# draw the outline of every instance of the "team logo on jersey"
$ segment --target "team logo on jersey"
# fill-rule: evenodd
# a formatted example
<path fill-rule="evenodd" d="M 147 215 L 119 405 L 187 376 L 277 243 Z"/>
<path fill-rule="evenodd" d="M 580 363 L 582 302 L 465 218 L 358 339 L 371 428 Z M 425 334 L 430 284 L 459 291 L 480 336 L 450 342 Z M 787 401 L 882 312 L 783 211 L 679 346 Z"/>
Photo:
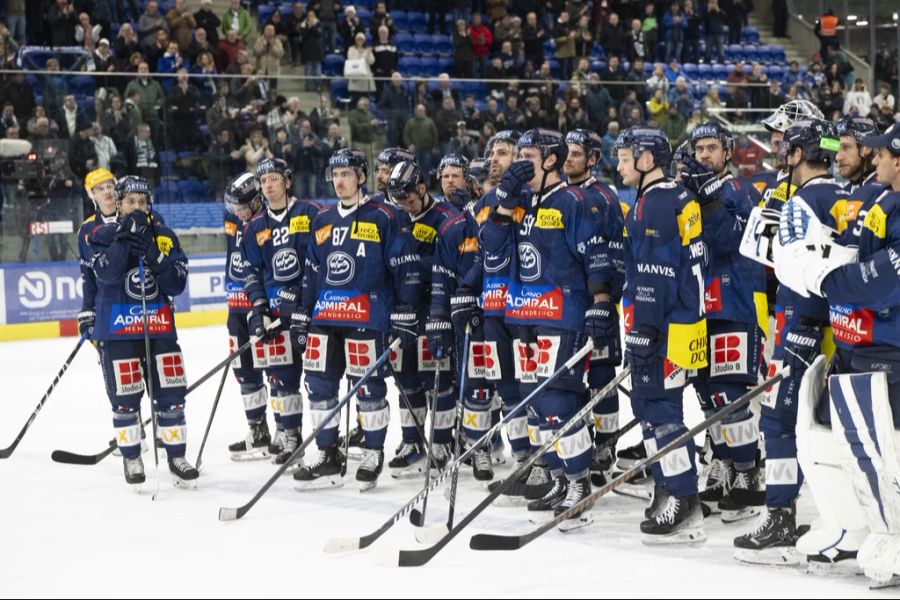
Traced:
<path fill-rule="evenodd" d="M 310 333 L 308 336 L 306 349 L 303 358 L 303 366 L 307 371 L 324 372 L 329 340 L 327 335 Z"/>
<path fill-rule="evenodd" d="M 158 248 L 160 252 L 163 256 L 168 256 L 174 246 L 172 238 L 163 235 L 159 235 L 156 239 Z"/>
<path fill-rule="evenodd" d="M 126 294 L 131 298 L 135 300 L 141 301 L 144 296 L 149 300 L 155 299 L 159 293 L 156 276 L 148 269 L 144 269 L 144 283 L 142 287 L 140 271 L 137 267 L 128 272 L 126 276 L 125 287 Z"/>
<path fill-rule="evenodd" d="M 835 339 L 847 344 L 857 346 L 871 345 L 874 339 L 873 332 L 875 321 L 874 313 L 870 310 L 862 309 L 855 310 L 850 306 L 843 305 L 830 307 L 830 319 Z"/>
<path fill-rule="evenodd" d="M 355 377 L 361 377 L 376 360 L 375 340 L 353 340 L 347 339 L 345 342 L 345 349 L 346 371 L 348 376 Z"/>
<path fill-rule="evenodd" d="M 179 352 L 159 354 L 156 357 L 156 366 L 159 383 L 161 388 L 173 388 L 186 387 L 187 383 L 183 361 L 183 355 Z"/>
<path fill-rule="evenodd" d="M 301 267 L 299 258 L 295 249 L 291 248 L 285 248 L 276 252 L 272 260 L 273 274 L 274 281 L 291 281 L 297 279 L 301 273 Z"/>
<path fill-rule="evenodd" d="M 529 243 L 523 243 L 518 246 L 519 268 L 519 273 L 521 281 L 530 282 L 535 281 L 541 277 L 541 257 L 539 252 L 535 246 Z"/>
<path fill-rule="evenodd" d="M 515 378 L 524 383 L 536 383 L 537 379 L 537 370 L 538 366 L 537 361 L 537 344 L 526 344 L 517 339 L 514 340 L 515 356 Z"/>
<path fill-rule="evenodd" d="M 417 240 L 421 242 L 430 244 L 433 243 L 437 236 L 437 229 L 423 223 L 416 223 L 412 229 L 412 236 Z"/>
<path fill-rule="evenodd" d="M 484 271 L 487 273 L 497 273 L 503 270 L 509 265 L 510 259 L 508 256 L 504 255 L 486 254 L 484 258 Z"/>
<path fill-rule="evenodd" d="M 748 337 L 747 333 L 733 332 L 725 334 L 710 336 L 710 343 L 712 347 L 710 366 L 710 377 L 716 377 L 734 375 L 744 375 L 748 373 L 749 357 Z"/>
<path fill-rule="evenodd" d="M 229 258 L 229 263 L 228 267 L 229 271 L 229 277 L 236 281 L 243 281 L 245 277 L 244 268 L 244 263 L 240 252 L 232 252 Z"/>
<path fill-rule="evenodd" d="M 428 341 L 426 336 L 419 336 L 417 346 L 418 367 L 421 372 L 425 371 L 432 372 L 437 368 L 441 371 L 449 371 L 451 366 L 449 355 L 439 359 L 430 353 L 428 349 Z"/>
<path fill-rule="evenodd" d="M 142 393 L 144 389 L 144 379 L 140 359 L 112 360 L 113 373 L 115 378 L 116 396 L 125 396 Z"/>
<path fill-rule="evenodd" d="M 342 252 L 334 252 L 327 258 L 327 266 L 326 283 L 333 285 L 342 285 L 348 283 L 354 278 L 355 272 L 355 261 L 349 254 Z"/>

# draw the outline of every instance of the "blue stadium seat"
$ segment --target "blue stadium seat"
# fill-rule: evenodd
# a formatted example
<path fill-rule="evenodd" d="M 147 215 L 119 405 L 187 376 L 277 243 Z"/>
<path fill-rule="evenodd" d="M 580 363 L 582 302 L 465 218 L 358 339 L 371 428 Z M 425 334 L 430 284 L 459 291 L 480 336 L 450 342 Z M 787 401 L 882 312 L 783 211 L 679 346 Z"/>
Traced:
<path fill-rule="evenodd" d="M 472 94 L 478 99 L 484 97 L 486 94 L 486 83 L 479 81 L 466 81 L 462 83 L 463 95 Z"/>
<path fill-rule="evenodd" d="M 440 68 L 437 59 L 433 57 L 423 57 L 419 60 L 419 64 L 421 75 L 427 77 L 437 77 L 440 73 Z"/>
<path fill-rule="evenodd" d="M 699 72 L 698 65 L 693 63 L 685 63 L 683 66 L 684 73 L 688 79 L 697 79 L 699 76 Z"/>
<path fill-rule="evenodd" d="M 783 82 L 784 76 L 784 67 L 777 65 L 770 65 L 767 70 L 768 78 L 782 82 Z"/>
<path fill-rule="evenodd" d="M 756 46 L 748 44 L 742 45 L 742 50 L 745 60 L 752 62 L 761 60 L 760 55 Z"/>
<path fill-rule="evenodd" d="M 391 10 L 390 14 L 398 30 L 409 30 L 409 22 L 406 11 L 398 10 Z"/>
<path fill-rule="evenodd" d="M 164 190 L 161 188 L 157 188 L 154 199 L 154 204 L 175 204 L 181 202 L 181 196 L 177 189 L 173 191 L 169 190 Z M 167 218 L 167 223 L 171 223 L 168 220 Z"/>
<path fill-rule="evenodd" d="M 414 12 L 412 11 L 407 13 L 409 24 L 409 29 L 416 31 L 424 31 L 427 27 L 428 18 L 426 14 L 421 12 Z"/>
<path fill-rule="evenodd" d="M 545 56 L 549 57 L 555 55 L 555 51 L 556 47 L 555 41 L 551 38 L 544 42 L 543 49 Z"/>
<path fill-rule="evenodd" d="M 433 47 L 431 35 L 427 34 L 421 34 L 417 33 L 413 35 L 416 52 L 428 54 L 433 53 Z"/>
<path fill-rule="evenodd" d="M 742 41 L 745 43 L 758 43 L 760 40 L 760 34 L 757 28 L 753 26 L 747 26 L 742 29 Z"/>
<path fill-rule="evenodd" d="M 715 76 L 714 72 L 714 68 L 712 65 L 705 63 L 697 65 L 698 77 L 702 79 L 713 79 Z"/>
<path fill-rule="evenodd" d="M 367 8 L 360 6 L 359 3 L 355 3 L 354 5 L 357 11 L 357 15 L 365 27 L 368 28 L 371 17 L 371 11 Z"/>
<path fill-rule="evenodd" d="M 272 5 L 260 5 L 258 8 L 258 17 L 260 29 L 261 30 L 263 26 L 271 17 L 271 16 L 275 11 L 275 7 Z M 162 10 L 161 6 L 159 10 Z"/>
<path fill-rule="evenodd" d="M 448 35 L 437 34 L 432 36 L 432 42 L 434 47 L 434 51 L 441 54 L 453 54 L 455 49 L 453 44 L 452 37 Z"/>
<path fill-rule="evenodd" d="M 788 62 L 786 56 L 783 46 L 778 46 L 774 45 L 770 47 L 770 55 L 773 62 L 782 63 Z"/>
<path fill-rule="evenodd" d="M 323 73 L 327 76 L 338 76 L 343 75 L 343 66 L 345 61 L 344 57 L 338 54 L 329 54 L 325 56 L 323 67 Z"/>
<path fill-rule="evenodd" d="M 176 153 L 171 151 L 162 151 L 159 153 L 160 161 L 163 165 L 168 164 L 174 164 L 177 157 Z"/>
<path fill-rule="evenodd" d="M 591 48 L 590 54 L 590 58 L 594 59 L 595 58 L 600 59 L 606 57 L 606 53 L 604 47 L 599 43 L 594 43 Z"/>
<path fill-rule="evenodd" d="M 399 59 L 398 66 L 398 70 L 404 77 L 417 76 L 420 74 L 420 70 L 419 59 L 414 56 L 403 56 Z"/>
<path fill-rule="evenodd" d="M 555 59 L 548 59 L 547 62 L 550 68 L 551 74 L 555 79 L 559 77 L 560 68 L 559 61 Z"/>
<path fill-rule="evenodd" d="M 398 33 L 395 37 L 395 43 L 397 46 L 399 52 L 404 53 L 412 53 L 416 52 L 416 47 L 413 35 L 406 33 Z"/>
<path fill-rule="evenodd" d="M 450 57 L 439 57 L 438 60 L 438 64 L 441 72 L 444 72 L 450 74 L 453 72 L 455 63 L 454 58 Z"/>
<path fill-rule="evenodd" d="M 717 80 L 722 80 L 727 79 L 730 72 L 728 66 L 720 63 L 716 63 L 716 64 L 712 66 L 713 76 Z"/>

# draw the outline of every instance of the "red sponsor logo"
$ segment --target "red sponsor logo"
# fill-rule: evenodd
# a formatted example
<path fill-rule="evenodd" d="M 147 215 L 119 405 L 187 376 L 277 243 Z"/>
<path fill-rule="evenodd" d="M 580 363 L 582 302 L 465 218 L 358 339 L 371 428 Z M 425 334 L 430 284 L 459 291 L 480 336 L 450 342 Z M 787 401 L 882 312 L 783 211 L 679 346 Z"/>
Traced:
<path fill-rule="evenodd" d="M 267 356 L 266 349 L 266 345 L 263 341 L 258 341 L 254 346 L 256 358 L 258 360 L 264 361 Z"/>
<path fill-rule="evenodd" d="M 117 372 L 120 386 L 126 386 L 140 383 L 142 380 L 142 374 L 139 360 L 126 360 L 117 362 Z"/>
<path fill-rule="evenodd" d="M 561 320 L 563 315 L 563 297 L 561 289 L 555 288 L 538 296 L 524 297 L 520 297 L 516 299 L 515 308 L 507 311 L 507 315 L 514 318 L 526 320 Z"/>
<path fill-rule="evenodd" d="M 520 371 L 524 373 L 531 373 L 536 372 L 538 364 L 536 360 L 536 354 L 532 346 L 521 343 L 517 345 L 518 353 L 518 359 L 520 367 Z"/>
<path fill-rule="evenodd" d="M 624 332 L 627 334 L 631 332 L 633 328 L 634 320 L 634 305 L 630 303 L 623 303 L 623 322 Z"/>
<path fill-rule="evenodd" d="M 850 345 L 860 346 L 871 345 L 873 341 L 873 333 L 875 317 L 873 311 L 862 309 L 853 311 L 848 307 L 831 307 L 830 318 L 835 339 Z"/>
<path fill-rule="evenodd" d="M 317 304 L 313 319 L 319 320 L 366 323 L 370 318 L 370 304 L 368 294 L 364 293 L 350 297 L 338 292 L 326 292 Z"/>
<path fill-rule="evenodd" d="M 369 354 L 370 350 L 370 342 L 363 342 L 347 341 L 347 357 L 349 366 L 366 368 L 370 365 L 371 361 Z"/>
<path fill-rule="evenodd" d="M 163 375 L 168 378 L 178 378 L 184 376 L 183 358 L 181 354 L 171 354 L 160 357 L 162 370 Z"/>
<path fill-rule="evenodd" d="M 705 291 L 705 309 L 707 314 L 719 312 L 723 309 L 721 290 L 721 279 L 717 277 L 711 280 L 707 285 Z"/>
<path fill-rule="evenodd" d="M 227 297 L 227 305 L 229 309 L 236 310 L 250 310 L 252 306 L 245 292 L 230 292 Z"/>
<path fill-rule="evenodd" d="M 508 289 L 508 285 L 503 285 L 497 288 L 483 292 L 483 309 L 486 311 L 501 311 L 505 310 L 506 304 L 506 298 Z"/>
<path fill-rule="evenodd" d="M 715 357 L 715 362 L 720 363 L 731 363 L 739 361 L 742 355 L 741 350 L 742 339 L 738 336 L 720 336 L 715 339 L 714 349 Z"/>
<path fill-rule="evenodd" d="M 472 360 L 475 368 L 484 369 L 493 369 L 496 363 L 496 357 L 493 356 L 493 348 L 487 344 L 481 343 L 472 343 L 470 348 L 472 353 Z"/>
<path fill-rule="evenodd" d="M 775 342 L 776 346 L 780 346 L 782 343 L 782 338 L 783 334 L 786 324 L 786 316 L 784 310 L 776 311 L 775 317 L 776 321 Z"/>
<path fill-rule="evenodd" d="M 322 352 L 321 354 L 322 339 L 317 336 L 309 336 L 307 340 L 307 345 L 305 353 L 305 358 L 309 360 L 320 360 Z"/>
<path fill-rule="evenodd" d="M 287 352 L 286 340 L 283 333 L 279 333 L 275 338 L 267 342 L 267 347 L 266 356 L 270 358 L 284 356 Z"/>

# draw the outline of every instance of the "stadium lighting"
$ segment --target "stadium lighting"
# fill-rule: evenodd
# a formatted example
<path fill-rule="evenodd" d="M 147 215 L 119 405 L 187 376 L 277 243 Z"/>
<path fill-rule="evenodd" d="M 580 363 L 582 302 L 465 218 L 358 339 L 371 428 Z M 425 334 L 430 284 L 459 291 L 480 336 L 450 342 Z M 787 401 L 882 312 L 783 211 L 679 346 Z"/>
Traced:
<path fill-rule="evenodd" d="M 847 17 L 847 21 L 852 22 L 857 20 L 859 18 L 855 15 L 848 15 Z"/>

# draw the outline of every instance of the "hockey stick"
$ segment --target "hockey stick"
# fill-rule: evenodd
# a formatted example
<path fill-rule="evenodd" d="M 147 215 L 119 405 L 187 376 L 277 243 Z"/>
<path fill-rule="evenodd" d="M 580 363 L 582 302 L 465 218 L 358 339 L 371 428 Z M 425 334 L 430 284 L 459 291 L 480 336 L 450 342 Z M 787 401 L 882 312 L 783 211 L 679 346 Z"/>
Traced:
<path fill-rule="evenodd" d="M 217 408 L 228 375 L 230 371 L 230 364 L 225 366 L 220 384 L 217 391 L 201 444 L 196 461 L 196 469 L 200 472 L 202 465 L 202 456 Z"/>
<path fill-rule="evenodd" d="M 0 459 L 4 459 L 9 458 L 23 438 L 52 392 L 68 369 L 80 349 L 87 338 L 86 331 L 80 338 L 47 390 L 37 405 L 21 430 L 10 446 L 0 450 Z"/>
<path fill-rule="evenodd" d="M 467 322 L 465 332 L 463 349 L 461 361 L 459 369 L 460 374 L 459 381 L 459 393 L 457 401 L 456 414 L 456 423 L 454 455 L 454 460 L 457 460 L 460 454 L 462 446 L 462 423 L 464 416 L 464 388 L 466 381 L 469 346 L 472 329 L 471 324 Z M 459 473 L 457 468 L 452 474 L 450 486 L 450 492 L 447 523 L 446 524 L 447 530 L 451 529 L 453 524 Z"/>
<path fill-rule="evenodd" d="M 154 464 L 156 483 L 155 490 L 151 499 L 155 501 L 159 493 L 160 486 L 159 463 L 159 440 L 157 416 L 153 386 L 153 369 L 146 296 L 146 276 L 143 258 L 139 256 L 138 265 L 141 289 L 142 317 L 142 323 L 145 351 L 145 362 L 147 369 L 145 379 L 151 406 L 151 419 L 153 435 Z"/>
<path fill-rule="evenodd" d="M 318 433 L 328 425 L 331 421 L 351 399 L 361 386 L 365 384 L 369 377 L 387 361 L 392 353 L 400 344 L 400 339 L 396 338 L 390 345 L 363 374 L 344 396 L 323 418 L 319 426 L 312 431 L 303 443 L 299 445 L 253 497 L 245 504 L 237 508 L 219 507 L 219 521 L 230 521 L 242 518 L 261 498 L 282 475 L 286 470 L 292 466 L 305 450 L 315 439 Z"/>
<path fill-rule="evenodd" d="M 742 409 L 754 398 L 773 385 L 788 377 L 790 369 L 786 366 L 782 371 L 751 390 L 725 408 L 690 429 L 650 456 L 639 462 L 559 515 L 526 534 L 515 535 L 475 534 L 470 541 L 470 548 L 477 550 L 515 550 L 524 546 L 577 513 L 637 473 L 654 464 L 671 451 L 686 443 L 692 443 L 693 438 L 711 425 L 722 420 L 737 411 Z"/>
<path fill-rule="evenodd" d="M 434 457 L 434 433 L 435 427 L 438 390 L 440 382 L 440 356 L 438 355 L 436 359 L 434 383 L 432 389 L 431 412 L 431 420 L 429 428 L 429 435 L 427 441 L 428 446 L 426 456 L 426 466 L 424 487 L 426 491 L 422 503 L 422 507 L 421 511 L 410 512 L 410 520 L 413 525 L 420 527 L 424 525 L 427 506 L 429 484 L 431 479 L 431 473 Z"/>
<path fill-rule="evenodd" d="M 497 434 L 506 423 L 524 410 L 533 400 L 540 393 L 566 371 L 573 369 L 594 347 L 590 340 L 551 375 L 535 387 L 533 391 L 502 417 L 498 423 L 493 426 L 454 461 L 438 474 L 430 483 L 428 487 L 424 488 L 411 499 L 376 530 L 362 537 L 346 538 L 332 538 L 327 541 L 324 550 L 328 553 L 332 553 L 356 550 L 368 547 L 373 543 L 414 508 L 427 492 L 436 487 L 449 475 L 459 469 L 474 452 L 484 444 L 489 443 L 492 437 Z"/>
<path fill-rule="evenodd" d="M 420 566 L 426 563 L 445 547 L 454 537 L 488 507 L 500 495 L 513 484 L 564 435 L 577 424 L 581 423 L 594 406 L 630 374 L 630 367 L 626 367 L 587 403 L 548 438 L 539 449 L 532 453 L 524 463 L 505 479 L 463 518 L 443 537 L 430 547 L 414 550 L 391 550 L 380 556 L 378 562 L 384 566 Z"/>
<path fill-rule="evenodd" d="M 92 465 L 97 464 L 116 449 L 116 439 L 108 441 L 108 447 L 99 453 L 88 455 L 61 450 L 54 451 L 51 455 L 51 460 L 58 463 L 81 465 Z M 186 396 L 194 391 L 220 369 L 228 365 L 254 344 L 259 341 L 260 337 L 252 337 L 218 364 L 206 374 L 190 386 L 185 393 Z M 276 319 L 270 325 L 268 329 L 270 331 L 280 327 L 280 319 Z M 143 422 L 144 427 L 150 422 L 149 418 Z"/>
<path fill-rule="evenodd" d="M 421 440 L 424 445 L 426 438 L 424 432 L 423 423 L 420 423 L 413 409 L 411 402 L 397 379 L 396 372 L 391 365 L 391 370 L 400 398 L 405 405 L 406 409 L 409 413 L 420 440 Z M 427 404 L 426 406 L 426 418 L 427 416 Z"/>

